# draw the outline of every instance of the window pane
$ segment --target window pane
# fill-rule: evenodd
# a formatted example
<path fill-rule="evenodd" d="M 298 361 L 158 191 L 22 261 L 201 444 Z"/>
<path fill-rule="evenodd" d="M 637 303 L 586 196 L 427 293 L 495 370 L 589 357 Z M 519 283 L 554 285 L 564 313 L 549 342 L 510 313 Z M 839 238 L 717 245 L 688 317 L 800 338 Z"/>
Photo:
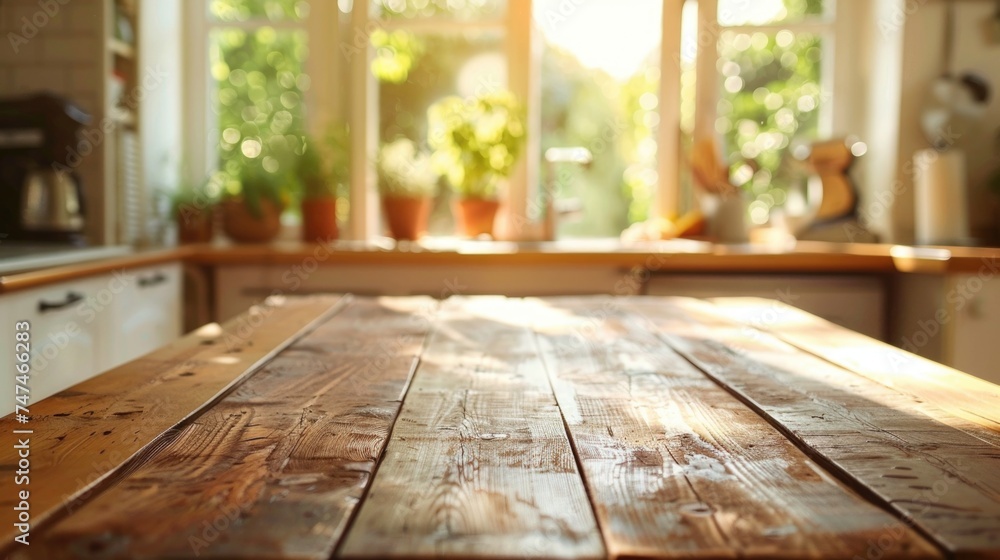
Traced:
<path fill-rule="evenodd" d="M 494 19 L 503 17 L 507 10 L 507 0 L 371 0 L 372 12 L 374 18 L 382 17 L 390 19 L 412 19 L 437 17 L 442 18 L 467 19 Z"/>
<path fill-rule="evenodd" d="M 236 175 L 245 164 L 251 161 L 260 162 L 268 172 L 283 173 L 289 171 L 293 151 L 299 148 L 303 131 L 303 95 L 309 84 L 308 76 L 303 72 L 303 63 L 307 54 L 306 33 L 301 31 L 278 31 L 268 26 L 251 31 L 229 28 L 217 29 L 211 33 L 210 55 L 211 71 L 216 87 L 214 105 L 218 118 L 220 168 L 231 175 Z"/>
<path fill-rule="evenodd" d="M 734 166 L 733 182 L 744 185 L 757 198 L 751 207 L 751 218 L 756 223 L 764 223 L 772 207 L 783 205 L 788 189 L 797 183 L 799 170 L 787 149 L 796 141 L 816 138 L 819 124 L 821 96 L 821 38 L 811 33 L 784 30 L 774 34 L 725 32 L 721 35 L 719 67 L 722 90 L 718 107 L 717 131 L 724 136 L 726 156 Z M 747 162 L 752 165 L 741 167 L 738 162 Z"/>
<path fill-rule="evenodd" d="M 427 153 L 427 109 L 445 96 L 456 95 L 467 98 L 480 94 L 505 89 L 507 85 L 507 61 L 503 49 L 504 34 L 500 32 L 475 32 L 432 34 L 415 34 L 398 30 L 391 33 L 396 36 L 391 45 L 377 49 L 376 63 L 381 57 L 387 61 L 382 72 L 377 65 L 373 70 L 380 81 L 379 104 L 379 137 L 381 146 L 404 137 L 417 145 L 419 152 Z M 435 199 L 428 230 L 431 235 L 454 235 L 455 229 L 451 206 L 452 194 L 443 181 L 440 181 L 439 195 Z M 407 67 L 405 72 L 400 70 L 401 65 Z M 397 58 L 405 62 L 391 61 Z"/>
<path fill-rule="evenodd" d="M 659 122 L 658 94 L 662 4 L 660 0 L 593 0 L 583 3 L 568 3 L 561 0 L 535 0 L 533 17 L 545 40 L 542 64 L 542 155 L 541 180 L 544 185 L 538 207 L 543 207 L 554 195 L 556 208 L 577 211 L 557 217 L 557 236 L 617 236 L 631 223 L 647 219 L 657 181 L 655 131 Z M 587 167 L 572 163 L 545 163 L 544 154 L 548 148 L 583 146 L 592 152 L 593 162 Z"/>
<path fill-rule="evenodd" d="M 274 22 L 281 21 L 301 21 L 309 15 L 309 3 L 305 0 L 211 0 L 209 6 L 210 15 L 214 20 L 224 22 L 240 22 L 260 19 Z"/>
<path fill-rule="evenodd" d="M 832 0 L 718 0 L 718 19 L 720 24 L 725 26 L 738 25 L 760 25 L 795 22 L 812 17 L 824 15 Z"/>

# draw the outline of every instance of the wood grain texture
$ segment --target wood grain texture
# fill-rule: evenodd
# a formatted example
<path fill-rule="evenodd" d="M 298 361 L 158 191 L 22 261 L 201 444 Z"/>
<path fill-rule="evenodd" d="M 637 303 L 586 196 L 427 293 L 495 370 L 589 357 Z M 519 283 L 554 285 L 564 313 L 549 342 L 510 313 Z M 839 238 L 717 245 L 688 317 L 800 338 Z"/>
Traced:
<path fill-rule="evenodd" d="M 880 554 L 881 558 L 939 558 L 941 553 L 897 519 L 869 503 L 833 479 L 763 419 L 688 363 L 612 298 L 549 298 L 531 301 L 537 336 L 603 531 L 609 555 L 615 558 L 839 558 L 864 557 L 873 541 L 888 533 L 897 536 Z"/>
<path fill-rule="evenodd" d="M 139 459 L 156 451 L 164 436 L 170 438 L 174 427 L 220 396 L 298 337 L 339 310 L 340 296 L 320 296 L 297 299 L 275 298 L 221 326 L 211 325 L 154 352 L 31 405 L 31 473 L 30 496 L 32 528 L 37 529 L 47 518 L 74 513 L 93 494 L 95 488 L 133 459 Z M 17 468 L 16 450 L 6 445 L 0 451 L 0 541 L 5 547 L 14 541 L 14 505 L 19 487 L 15 486 L 14 472 Z M 0 431 L 7 434 L 26 427 L 16 423 L 12 414 L 0 419 Z"/>
<path fill-rule="evenodd" d="M 428 314 L 437 304 L 426 297 L 391 301 L 392 307 L 375 300 L 354 300 L 346 309 L 289 347 L 203 415 L 181 430 L 162 450 L 73 515 L 46 529 L 24 557 L 37 558 L 267 558 L 328 559 L 368 483 L 396 416 L 429 325 Z M 384 360 L 356 350 L 377 342 L 393 343 L 393 354 Z M 357 348 L 343 343 L 358 340 Z"/>
<path fill-rule="evenodd" d="M 991 383 L 849 330 L 781 302 L 754 298 L 721 298 L 711 300 L 720 316 L 763 329 L 794 346 L 875 381 L 930 403 L 949 413 L 942 421 L 995 445 L 1000 445 L 1000 386 Z"/>
<path fill-rule="evenodd" d="M 665 341 L 722 384 L 764 414 L 840 476 L 874 496 L 957 558 L 999 558 L 1000 550 L 1000 449 L 938 420 L 949 414 L 922 400 L 879 384 L 805 353 L 763 332 L 719 317 L 710 303 L 672 298 L 661 304 L 629 302 L 630 307 L 650 318 Z"/>
<path fill-rule="evenodd" d="M 605 556 L 603 546 L 556 404 L 537 353 L 531 331 L 525 328 L 516 301 L 502 298 L 451 298 L 444 304 L 375 479 L 339 554 L 349 558 L 373 557 L 596 558 Z"/>

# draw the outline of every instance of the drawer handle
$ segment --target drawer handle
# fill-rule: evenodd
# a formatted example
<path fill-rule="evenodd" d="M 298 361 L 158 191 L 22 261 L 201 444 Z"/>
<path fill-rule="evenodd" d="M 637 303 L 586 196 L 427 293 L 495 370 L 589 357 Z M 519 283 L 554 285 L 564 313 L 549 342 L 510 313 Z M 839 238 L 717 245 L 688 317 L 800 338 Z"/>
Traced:
<path fill-rule="evenodd" d="M 138 281 L 139 287 L 149 287 L 157 285 L 163 283 L 167 281 L 167 276 L 159 272 L 149 277 L 140 278 Z"/>
<path fill-rule="evenodd" d="M 61 309 L 72 305 L 83 300 L 84 296 L 80 294 L 72 291 L 67 293 L 66 298 L 60 302 L 51 302 L 44 300 L 40 300 L 38 304 L 38 312 L 43 313 L 49 311 Z"/>

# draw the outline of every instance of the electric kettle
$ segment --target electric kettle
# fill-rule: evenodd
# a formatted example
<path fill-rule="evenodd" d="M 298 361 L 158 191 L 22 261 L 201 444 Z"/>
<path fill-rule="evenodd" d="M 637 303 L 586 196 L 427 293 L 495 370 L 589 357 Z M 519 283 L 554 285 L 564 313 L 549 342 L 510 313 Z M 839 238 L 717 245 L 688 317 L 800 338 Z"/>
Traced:
<path fill-rule="evenodd" d="M 27 172 L 22 186 L 21 227 L 28 231 L 65 232 L 79 232 L 83 229 L 84 221 L 79 181 L 69 172 L 48 168 L 35 168 Z"/>

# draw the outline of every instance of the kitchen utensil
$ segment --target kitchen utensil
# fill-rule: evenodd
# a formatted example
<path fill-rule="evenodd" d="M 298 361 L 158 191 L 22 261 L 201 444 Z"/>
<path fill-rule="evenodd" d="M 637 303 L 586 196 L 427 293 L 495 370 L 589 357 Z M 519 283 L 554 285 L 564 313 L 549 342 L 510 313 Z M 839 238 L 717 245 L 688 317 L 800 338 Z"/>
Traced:
<path fill-rule="evenodd" d="M 920 124 L 927 139 L 935 149 L 942 151 L 953 147 L 974 126 L 985 111 L 992 93 L 990 84 L 986 79 L 972 72 L 965 72 L 959 75 L 954 72 L 954 59 L 955 9 L 954 0 L 947 0 L 946 7 L 944 48 L 942 62 L 943 74 L 932 83 L 920 120 Z"/>

